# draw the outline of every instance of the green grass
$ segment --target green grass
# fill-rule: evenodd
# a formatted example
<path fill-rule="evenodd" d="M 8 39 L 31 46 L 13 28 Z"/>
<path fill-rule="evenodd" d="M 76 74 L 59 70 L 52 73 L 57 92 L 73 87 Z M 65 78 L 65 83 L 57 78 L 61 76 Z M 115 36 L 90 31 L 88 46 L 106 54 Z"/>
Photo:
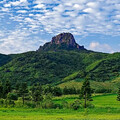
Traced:
<path fill-rule="evenodd" d="M 94 69 L 95 69 L 95 67 L 99 66 L 99 65 L 102 60 L 99 60 L 91 64 L 87 67 L 86 68 L 87 73 L 88 72 Z"/>
<path fill-rule="evenodd" d="M 40 109 L 36 108 L 32 109 L 24 108 L 0 108 L 0 120 L 120 120 L 120 102 L 118 101 L 116 101 L 116 95 L 114 94 L 110 94 L 112 95 L 98 95 L 93 97 L 92 105 L 93 103 L 95 106 L 96 107 L 87 109 L 81 108 L 77 110 L 67 109 Z M 59 103 L 65 100 L 69 102 L 71 102 L 78 98 L 78 96 L 76 95 L 70 95 L 66 96 L 58 97 L 54 98 L 54 102 L 59 102 Z"/>
<path fill-rule="evenodd" d="M 111 90 L 112 93 L 116 93 L 117 92 L 120 85 L 120 77 L 115 78 L 113 81 L 98 82 L 96 81 L 90 81 L 91 87 L 92 88 L 96 91 L 97 91 L 97 94 L 99 90 L 100 92 L 102 89 Z M 62 83 L 57 86 L 63 89 L 66 85 L 68 88 L 72 88 L 75 87 L 77 89 L 81 89 L 83 82 L 83 80 L 81 79 L 77 79 L 69 81 Z"/>
<path fill-rule="evenodd" d="M 119 108 L 120 110 L 120 101 L 117 101 L 116 99 L 116 95 L 114 94 L 110 94 L 112 95 L 104 95 L 100 96 L 96 96 L 92 99 L 94 100 L 93 103 L 96 107 L 104 107 L 115 108 Z"/>

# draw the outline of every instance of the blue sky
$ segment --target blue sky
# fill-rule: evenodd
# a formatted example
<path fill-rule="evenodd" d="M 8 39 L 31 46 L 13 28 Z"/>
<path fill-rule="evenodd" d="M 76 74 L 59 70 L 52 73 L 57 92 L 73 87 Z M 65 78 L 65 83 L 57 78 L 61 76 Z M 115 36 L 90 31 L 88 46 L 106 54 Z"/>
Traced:
<path fill-rule="evenodd" d="M 116 52 L 120 52 L 120 0 L 0 0 L 0 53 L 8 54 L 15 53 L 20 53 L 28 51 L 37 50 L 41 44 L 42 46 L 46 42 L 50 41 L 52 37 L 62 32 L 70 32 L 74 35 L 77 42 L 81 45 L 83 45 L 88 49 L 96 51 L 111 53 Z"/>

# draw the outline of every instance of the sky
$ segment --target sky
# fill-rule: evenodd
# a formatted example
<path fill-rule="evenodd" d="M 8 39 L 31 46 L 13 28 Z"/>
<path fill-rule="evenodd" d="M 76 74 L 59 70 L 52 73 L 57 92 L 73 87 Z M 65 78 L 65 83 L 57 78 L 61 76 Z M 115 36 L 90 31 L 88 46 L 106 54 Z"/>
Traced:
<path fill-rule="evenodd" d="M 65 32 L 69 32 L 73 34 L 78 44 L 83 45 L 88 49 L 91 50 L 108 53 L 120 52 L 120 0 L 0 0 L 0 53 L 7 54 L 23 53 L 24 52 L 37 50 L 40 46 L 47 42 L 51 41 L 52 37 L 60 33 Z"/>

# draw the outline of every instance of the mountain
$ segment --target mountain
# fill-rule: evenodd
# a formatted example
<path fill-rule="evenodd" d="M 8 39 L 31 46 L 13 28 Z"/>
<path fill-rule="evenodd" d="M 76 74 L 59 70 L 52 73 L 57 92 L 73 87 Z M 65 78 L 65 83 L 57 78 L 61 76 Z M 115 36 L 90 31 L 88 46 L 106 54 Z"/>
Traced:
<path fill-rule="evenodd" d="M 41 47 L 37 50 L 40 51 L 50 51 L 65 50 L 87 50 L 83 47 L 85 46 L 81 46 L 76 43 L 74 37 L 71 33 L 62 33 L 52 38 L 51 42 L 46 43 L 44 46 L 39 46 Z"/>
<path fill-rule="evenodd" d="M 0 66 L 2 66 L 12 60 L 12 56 L 10 55 L 8 55 L 0 54 Z"/>
<path fill-rule="evenodd" d="M 36 51 L 33 51 L 19 54 L 15 55 L 9 61 L 5 62 L 4 63 L 5 58 L 3 60 L 4 64 L 1 64 L 0 71 L 0 81 L 5 82 L 3 81 L 10 80 L 14 86 L 17 81 L 22 82 L 27 82 L 30 86 L 34 83 L 38 82 L 42 84 L 60 84 L 64 82 L 79 78 L 83 80 L 87 78 L 91 80 L 99 82 L 102 81 L 110 81 L 116 78 L 117 79 L 120 75 L 120 53 L 109 54 L 105 53 L 95 52 L 87 50 L 82 46 L 78 45 L 75 41 L 74 36 L 70 33 L 62 33 L 52 38 L 51 42 L 49 42 L 42 46 Z M 8 57 L 10 56 L 5 56 Z"/>
<path fill-rule="evenodd" d="M 84 70 L 80 71 L 80 70 L 68 76 L 63 79 L 63 82 L 69 81 L 79 78 L 83 79 L 86 78 L 90 80 L 93 80 L 99 82 L 110 81 L 116 78 L 120 77 L 120 53 L 115 53 L 113 54 L 109 54 L 107 57 L 100 60 L 98 60 L 87 66 Z"/>

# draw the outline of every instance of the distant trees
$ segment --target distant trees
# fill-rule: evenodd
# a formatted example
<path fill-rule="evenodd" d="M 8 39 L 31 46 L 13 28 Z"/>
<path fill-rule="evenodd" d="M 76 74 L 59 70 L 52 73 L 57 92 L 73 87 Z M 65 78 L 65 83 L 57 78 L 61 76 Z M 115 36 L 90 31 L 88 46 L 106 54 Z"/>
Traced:
<path fill-rule="evenodd" d="M 4 97 L 3 96 L 3 86 L 1 82 L 0 84 L 0 98 Z"/>
<path fill-rule="evenodd" d="M 32 99 L 36 104 L 37 106 L 39 103 L 40 102 L 43 100 L 42 87 L 40 84 L 36 84 L 34 85 L 33 85 L 31 89 L 32 95 Z"/>
<path fill-rule="evenodd" d="M 18 100 L 18 95 L 15 93 L 8 93 L 7 96 L 7 98 L 9 105 L 13 105 L 14 106 L 15 105 L 14 101 L 17 100 Z"/>
<path fill-rule="evenodd" d="M 8 93 L 11 92 L 12 89 L 10 81 L 6 80 L 4 84 L 3 85 L 3 98 L 6 98 Z"/>
<path fill-rule="evenodd" d="M 53 90 L 53 95 L 56 96 L 61 96 L 62 95 L 62 91 L 61 88 L 58 87 L 54 87 Z"/>
<path fill-rule="evenodd" d="M 25 101 L 25 97 L 26 97 L 28 93 L 28 89 L 27 84 L 28 83 L 24 82 L 20 84 L 18 92 L 21 97 L 22 97 L 23 104 L 24 106 Z"/>
<path fill-rule="evenodd" d="M 91 92 L 90 83 L 88 79 L 86 79 L 83 83 L 80 93 L 80 99 L 82 99 L 83 97 L 84 101 L 84 106 L 86 109 L 87 105 L 87 101 L 91 101 L 92 100 L 91 96 Z"/>
<path fill-rule="evenodd" d="M 120 88 L 119 88 L 117 97 L 117 101 L 120 101 Z"/>
<path fill-rule="evenodd" d="M 85 99 L 85 108 L 87 103 L 87 101 L 90 100 L 91 96 L 91 90 L 89 81 L 86 80 L 83 84 L 82 89 L 80 90 L 74 87 L 70 88 L 71 87 L 64 87 L 63 89 L 57 86 L 45 85 L 41 85 L 38 83 L 31 86 L 28 86 L 26 82 L 16 82 L 16 85 L 12 87 L 10 81 L 6 81 L 3 85 L 2 81 L 0 84 L 0 105 L 3 106 L 8 107 L 20 106 L 36 107 L 45 108 L 63 108 L 63 106 L 66 106 L 66 108 L 71 108 L 76 110 L 79 109 L 80 106 L 82 106 L 82 102 L 79 100 L 75 101 L 72 103 L 68 103 L 64 102 L 64 104 L 58 104 L 54 103 L 52 99 L 54 96 L 58 96 L 58 97 L 62 95 L 78 94 L 80 93 L 81 98 Z"/>
<path fill-rule="evenodd" d="M 70 88 L 65 86 L 63 89 L 63 93 L 64 95 L 73 94 L 79 94 L 80 92 L 80 90 L 75 88 L 75 87 Z"/>

